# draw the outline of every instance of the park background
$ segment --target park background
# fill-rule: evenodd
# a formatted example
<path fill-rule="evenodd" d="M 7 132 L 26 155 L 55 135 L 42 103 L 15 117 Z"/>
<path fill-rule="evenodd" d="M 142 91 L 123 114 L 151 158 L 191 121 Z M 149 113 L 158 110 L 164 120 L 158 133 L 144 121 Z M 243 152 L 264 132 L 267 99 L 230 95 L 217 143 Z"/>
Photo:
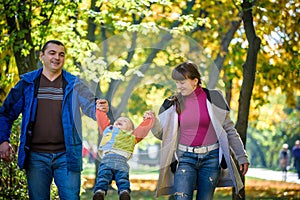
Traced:
<path fill-rule="evenodd" d="M 176 87 L 170 77 L 171 70 L 182 61 L 191 60 L 197 64 L 202 75 L 204 87 L 220 89 L 224 94 L 232 110 L 231 114 L 247 150 L 252 168 L 257 167 L 279 170 L 278 157 L 282 144 L 287 143 L 291 149 L 296 139 L 300 139 L 299 113 L 300 107 L 300 71 L 299 60 L 300 44 L 299 39 L 300 2 L 292 0 L 273 0 L 259 1 L 251 0 L 235 1 L 221 0 L 217 1 L 197 0 L 180 1 L 158 0 L 139 0 L 135 1 L 113 0 L 34 0 L 30 1 L 14 0 L 0 0 L 0 71 L 1 75 L 0 88 L 0 105 L 21 74 L 41 67 L 38 53 L 44 43 L 50 39 L 58 39 L 67 46 L 65 69 L 82 77 L 98 97 L 107 99 L 110 103 L 109 115 L 112 120 L 121 115 L 128 115 L 137 124 L 141 122 L 143 112 L 150 109 L 157 112 L 164 99 L 176 91 Z M 0 198 L 26 199 L 26 184 L 23 172 L 18 170 L 15 161 L 9 164 L 0 162 L 1 173 Z M 157 148 L 159 142 L 150 134 L 137 146 L 137 164 L 132 164 L 134 173 L 150 174 L 158 171 L 153 163 L 144 163 L 150 160 L 148 150 Z M 84 128 L 82 137 L 84 147 L 96 151 L 100 138 L 95 122 L 83 116 Z M 14 125 L 11 141 L 17 153 L 20 119 Z M 94 174 L 99 161 L 96 157 L 93 164 L 86 161 L 84 175 Z M 283 193 L 279 192 L 271 195 L 280 198 Z M 254 190 L 246 188 L 246 197 Z M 266 188 L 265 196 L 267 199 L 268 193 Z M 86 191 L 83 187 L 83 198 Z"/>

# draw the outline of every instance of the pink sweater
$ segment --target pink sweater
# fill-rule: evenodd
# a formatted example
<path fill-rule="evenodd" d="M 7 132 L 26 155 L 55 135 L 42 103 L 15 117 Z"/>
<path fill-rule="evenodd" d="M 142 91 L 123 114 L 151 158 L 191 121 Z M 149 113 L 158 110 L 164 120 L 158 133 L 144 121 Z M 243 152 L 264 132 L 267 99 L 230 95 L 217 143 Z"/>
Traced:
<path fill-rule="evenodd" d="M 213 144 L 217 142 L 217 137 L 214 129 L 211 123 L 208 111 L 206 102 L 207 96 L 203 89 L 199 85 L 193 93 L 185 97 L 184 102 L 184 108 L 182 112 L 179 116 L 181 136 L 180 134 L 180 144 L 191 146 L 199 146 Z"/>

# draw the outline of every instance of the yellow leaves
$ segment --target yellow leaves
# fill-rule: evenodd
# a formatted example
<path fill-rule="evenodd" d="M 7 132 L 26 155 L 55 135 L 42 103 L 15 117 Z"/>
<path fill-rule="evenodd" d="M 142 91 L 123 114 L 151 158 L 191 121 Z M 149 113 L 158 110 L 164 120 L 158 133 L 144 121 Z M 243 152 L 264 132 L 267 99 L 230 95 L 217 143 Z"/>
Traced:
<path fill-rule="evenodd" d="M 159 29 L 154 22 L 144 22 L 146 23 L 141 23 L 138 25 L 130 25 L 130 23 L 125 23 L 127 24 L 123 27 L 126 28 L 127 28 L 128 31 L 136 31 L 143 34 L 144 35 L 150 34 L 152 33 L 156 34 L 159 33 Z"/>
<path fill-rule="evenodd" d="M 300 53 L 300 48 L 299 48 L 295 45 L 293 45 L 292 48 L 293 51 Z"/>
<path fill-rule="evenodd" d="M 227 53 L 227 52 L 219 50 L 221 51 L 219 53 L 221 57 L 225 57 Z"/>
<path fill-rule="evenodd" d="M 284 79 L 284 78 L 280 73 L 277 77 L 278 80 L 280 81 Z"/>
<path fill-rule="evenodd" d="M 18 69 L 15 61 L 15 57 L 11 55 L 10 57 L 9 55 L 9 62 L 5 62 L 5 59 L 1 59 L 0 62 L 0 78 L 1 82 L 0 83 L 0 88 L 5 92 L 1 92 L 0 95 L 0 102 L 4 102 L 3 101 L 9 91 L 16 83 L 19 79 Z M 11 52 L 10 48 L 9 50 L 5 51 L 0 54 L 0 58 L 3 58 L 8 56 Z M 9 65 L 6 64 L 9 63 Z"/>
<path fill-rule="evenodd" d="M 214 19 L 213 18 L 212 24 L 217 25 L 219 23 L 218 20 Z"/>
<path fill-rule="evenodd" d="M 256 128 L 259 130 L 275 130 L 274 124 L 275 125 L 282 121 L 282 119 L 286 118 L 286 114 L 284 112 L 284 105 L 282 104 L 270 104 L 272 103 L 261 106 L 259 110 L 257 110 L 259 113 L 258 118 L 256 118 L 257 122 L 257 124 Z"/>
<path fill-rule="evenodd" d="M 158 66 L 163 66 L 167 65 L 168 61 L 169 63 L 169 59 L 168 55 L 163 52 L 158 52 L 157 56 L 156 57 L 155 59 L 154 57 L 154 63 Z M 169 58 L 172 60 L 175 58 Z"/>

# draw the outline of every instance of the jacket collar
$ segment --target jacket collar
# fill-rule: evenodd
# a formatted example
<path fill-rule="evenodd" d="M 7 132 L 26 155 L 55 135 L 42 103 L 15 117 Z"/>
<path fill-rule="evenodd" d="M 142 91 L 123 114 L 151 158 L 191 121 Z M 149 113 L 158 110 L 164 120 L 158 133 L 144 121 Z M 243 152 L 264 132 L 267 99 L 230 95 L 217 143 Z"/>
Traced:
<path fill-rule="evenodd" d="M 39 68 L 39 69 L 26 73 L 20 76 L 20 78 L 29 83 L 33 83 L 35 79 L 37 79 L 40 75 L 41 77 L 42 70 L 43 72 L 43 68 Z M 63 79 L 68 83 L 66 84 L 70 84 L 73 85 L 75 81 L 76 77 L 70 73 L 66 71 L 63 68 L 62 73 Z"/>
<path fill-rule="evenodd" d="M 211 101 L 211 99 L 209 91 L 207 88 L 202 88 L 206 94 L 207 95 L 207 99 L 208 99 L 210 103 Z"/>
<path fill-rule="evenodd" d="M 40 76 L 42 72 L 42 68 L 39 68 L 39 69 L 26 73 L 20 76 L 21 79 L 29 83 L 33 83 L 36 78 Z"/>

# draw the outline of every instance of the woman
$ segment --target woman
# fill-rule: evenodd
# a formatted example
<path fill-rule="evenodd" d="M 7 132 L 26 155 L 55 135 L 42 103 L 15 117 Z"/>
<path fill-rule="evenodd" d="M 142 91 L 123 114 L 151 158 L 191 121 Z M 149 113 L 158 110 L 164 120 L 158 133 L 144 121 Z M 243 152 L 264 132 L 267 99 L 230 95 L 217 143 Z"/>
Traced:
<path fill-rule="evenodd" d="M 280 149 L 279 158 L 279 162 L 282 173 L 282 180 L 285 181 L 286 181 L 287 177 L 287 173 L 290 159 L 290 152 L 288 148 L 288 144 L 284 143 L 286 144 L 283 144 L 281 151 Z"/>
<path fill-rule="evenodd" d="M 166 99 L 160 109 L 157 121 L 152 129 L 153 134 L 162 141 L 161 161 L 160 172 L 156 196 L 174 194 L 175 199 L 186 200 L 192 200 L 194 188 L 197 190 L 197 200 L 207 200 L 212 199 L 216 186 L 234 186 L 237 194 L 244 187 L 237 168 L 232 157 L 235 155 L 240 167 L 241 174 L 245 175 L 248 169 L 249 161 L 242 142 L 239 135 L 234 127 L 234 124 L 229 116 L 229 108 L 221 92 L 214 90 L 210 90 L 201 87 L 201 77 L 196 65 L 191 62 L 184 62 L 175 68 L 172 73 L 172 79 L 176 81 L 176 86 L 179 91 L 178 95 L 171 98 Z"/>

